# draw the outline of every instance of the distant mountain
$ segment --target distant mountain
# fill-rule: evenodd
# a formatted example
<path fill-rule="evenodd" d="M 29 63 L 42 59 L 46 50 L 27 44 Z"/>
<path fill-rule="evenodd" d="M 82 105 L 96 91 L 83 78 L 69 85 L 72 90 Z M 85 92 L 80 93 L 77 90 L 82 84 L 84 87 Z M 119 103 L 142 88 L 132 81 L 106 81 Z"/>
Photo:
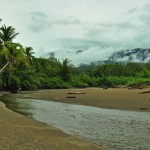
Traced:
<path fill-rule="evenodd" d="M 145 49 L 138 48 L 131 50 L 121 51 L 114 53 L 111 57 L 110 56 L 108 60 L 114 62 L 136 62 L 143 63 L 150 62 L 150 49 Z"/>
<path fill-rule="evenodd" d="M 107 64 L 116 63 L 114 62 L 126 63 L 130 62 L 145 63 L 150 62 L 150 47 L 149 49 L 145 49 L 137 48 L 136 49 L 128 50 L 121 51 L 113 53 L 109 58 L 103 61 L 97 61 L 90 63 L 92 64 L 94 63 L 96 65 Z"/>
<path fill-rule="evenodd" d="M 150 62 L 150 48 L 146 49 L 138 48 L 130 50 L 121 50 L 112 54 L 112 55 L 104 60 L 95 61 L 87 64 L 82 63 L 78 66 L 86 67 L 90 67 L 91 68 L 95 67 L 99 65 L 106 64 L 111 64 L 117 62 L 125 64 L 129 62 L 145 63 Z M 60 56 L 58 55 L 63 56 L 59 54 L 59 51 L 51 51 L 53 52 L 45 53 L 44 56 L 51 57 L 49 56 L 55 57 Z M 80 49 L 73 51 L 69 51 L 71 54 L 71 56 L 77 55 L 81 55 L 79 54 L 84 53 L 85 49 Z M 69 54 L 68 53 L 68 51 L 66 51 L 65 55 Z"/>

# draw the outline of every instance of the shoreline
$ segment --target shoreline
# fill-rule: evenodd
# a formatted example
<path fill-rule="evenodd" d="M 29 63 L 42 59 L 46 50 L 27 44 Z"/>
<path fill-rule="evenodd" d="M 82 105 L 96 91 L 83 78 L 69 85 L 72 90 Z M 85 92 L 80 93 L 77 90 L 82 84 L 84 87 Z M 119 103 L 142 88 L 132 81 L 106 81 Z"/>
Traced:
<path fill-rule="evenodd" d="M 85 149 L 90 150 L 109 150 L 101 146 L 90 142 L 85 139 L 77 138 L 79 137 L 74 137 L 52 126 L 46 124 L 24 116 L 20 114 L 14 112 L 6 108 L 4 103 L 0 102 L 0 149 L 13 150 L 11 149 L 20 150 L 33 150 L 37 149 L 50 150 L 60 150 L 58 149 L 65 150 L 81 150 Z M 2 92 L 0 94 L 1 95 L 4 93 Z"/>
<path fill-rule="evenodd" d="M 125 110 L 129 111 L 150 112 L 150 88 L 142 89 L 137 89 L 117 88 L 111 88 L 107 89 L 97 88 L 86 88 L 84 89 L 59 89 L 45 90 L 41 90 L 33 92 L 25 92 L 25 94 L 24 98 L 31 98 L 44 100 L 60 102 L 64 103 L 77 104 L 81 105 L 92 106 L 102 108 L 110 109 Z"/>
<path fill-rule="evenodd" d="M 90 142 L 85 139 L 81 139 L 67 134 L 60 130 L 54 127 L 41 122 L 37 121 L 14 112 L 6 108 L 4 104 L 0 101 L 0 149 L 5 149 L 9 150 L 13 149 L 20 150 L 27 150 L 37 149 L 52 150 L 50 149 L 57 150 L 84 150 L 82 149 L 91 150 L 107 150 L 109 149 Z M 144 89 L 132 89 L 118 88 L 112 89 L 90 88 L 84 89 L 54 89 L 50 90 L 28 91 L 23 91 L 19 92 L 22 98 L 30 98 L 47 100 L 65 103 L 77 104 L 97 107 L 111 109 L 127 110 L 145 112 L 150 112 L 150 93 L 146 91 L 150 91 L 150 88 Z M 0 95 L 7 94 L 7 92 L 0 92 Z M 76 98 L 67 98 L 68 96 L 74 97 Z M 141 108 L 147 108 L 145 109 L 142 110 Z"/>

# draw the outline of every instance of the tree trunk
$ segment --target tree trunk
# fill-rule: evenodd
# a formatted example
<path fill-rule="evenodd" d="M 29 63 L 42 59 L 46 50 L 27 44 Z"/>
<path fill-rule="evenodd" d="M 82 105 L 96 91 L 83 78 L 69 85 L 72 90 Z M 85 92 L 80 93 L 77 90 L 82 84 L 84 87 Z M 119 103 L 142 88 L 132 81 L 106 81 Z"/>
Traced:
<path fill-rule="evenodd" d="M 4 65 L 2 69 L 0 69 L 0 75 L 9 64 L 9 61 L 5 66 Z"/>

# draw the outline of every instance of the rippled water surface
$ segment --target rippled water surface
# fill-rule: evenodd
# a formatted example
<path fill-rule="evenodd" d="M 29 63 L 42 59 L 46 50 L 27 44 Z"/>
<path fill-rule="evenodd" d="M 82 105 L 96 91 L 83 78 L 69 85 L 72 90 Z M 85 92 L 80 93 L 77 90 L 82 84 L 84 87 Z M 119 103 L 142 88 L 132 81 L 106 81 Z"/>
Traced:
<path fill-rule="evenodd" d="M 48 101 L 38 100 L 30 100 L 18 99 L 18 102 L 22 105 L 26 105 L 31 107 L 28 107 L 28 112 L 32 113 L 32 117 L 37 120 L 44 122 L 59 128 L 68 133 L 77 136 L 85 138 L 98 144 L 103 145 L 112 149 L 119 150 L 150 150 L 150 113 L 144 112 L 140 112 L 124 111 L 116 110 L 104 109 L 93 107 L 78 105 L 68 104 Z"/>

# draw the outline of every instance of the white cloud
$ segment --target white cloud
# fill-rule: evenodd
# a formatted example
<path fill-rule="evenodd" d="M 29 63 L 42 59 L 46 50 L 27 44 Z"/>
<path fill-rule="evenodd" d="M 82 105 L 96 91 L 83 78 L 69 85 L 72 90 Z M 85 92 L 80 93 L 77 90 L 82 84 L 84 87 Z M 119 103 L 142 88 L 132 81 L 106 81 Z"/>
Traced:
<path fill-rule="evenodd" d="M 6 25 L 11 25 L 17 29 L 15 30 L 21 34 L 15 40 L 27 46 L 32 46 L 37 54 L 37 55 L 41 55 L 44 53 L 55 52 L 55 56 L 59 58 L 67 57 L 72 60 L 76 63 L 83 62 L 87 63 L 90 61 L 104 59 L 108 56 L 115 51 L 122 49 L 130 49 L 138 47 L 145 48 L 150 48 L 150 4 L 149 0 L 103 0 L 65 0 L 61 1 L 51 0 L 1 0 L 0 11 L 1 16 L 0 17 Z M 76 54 L 76 50 L 86 50 L 81 53 Z"/>

